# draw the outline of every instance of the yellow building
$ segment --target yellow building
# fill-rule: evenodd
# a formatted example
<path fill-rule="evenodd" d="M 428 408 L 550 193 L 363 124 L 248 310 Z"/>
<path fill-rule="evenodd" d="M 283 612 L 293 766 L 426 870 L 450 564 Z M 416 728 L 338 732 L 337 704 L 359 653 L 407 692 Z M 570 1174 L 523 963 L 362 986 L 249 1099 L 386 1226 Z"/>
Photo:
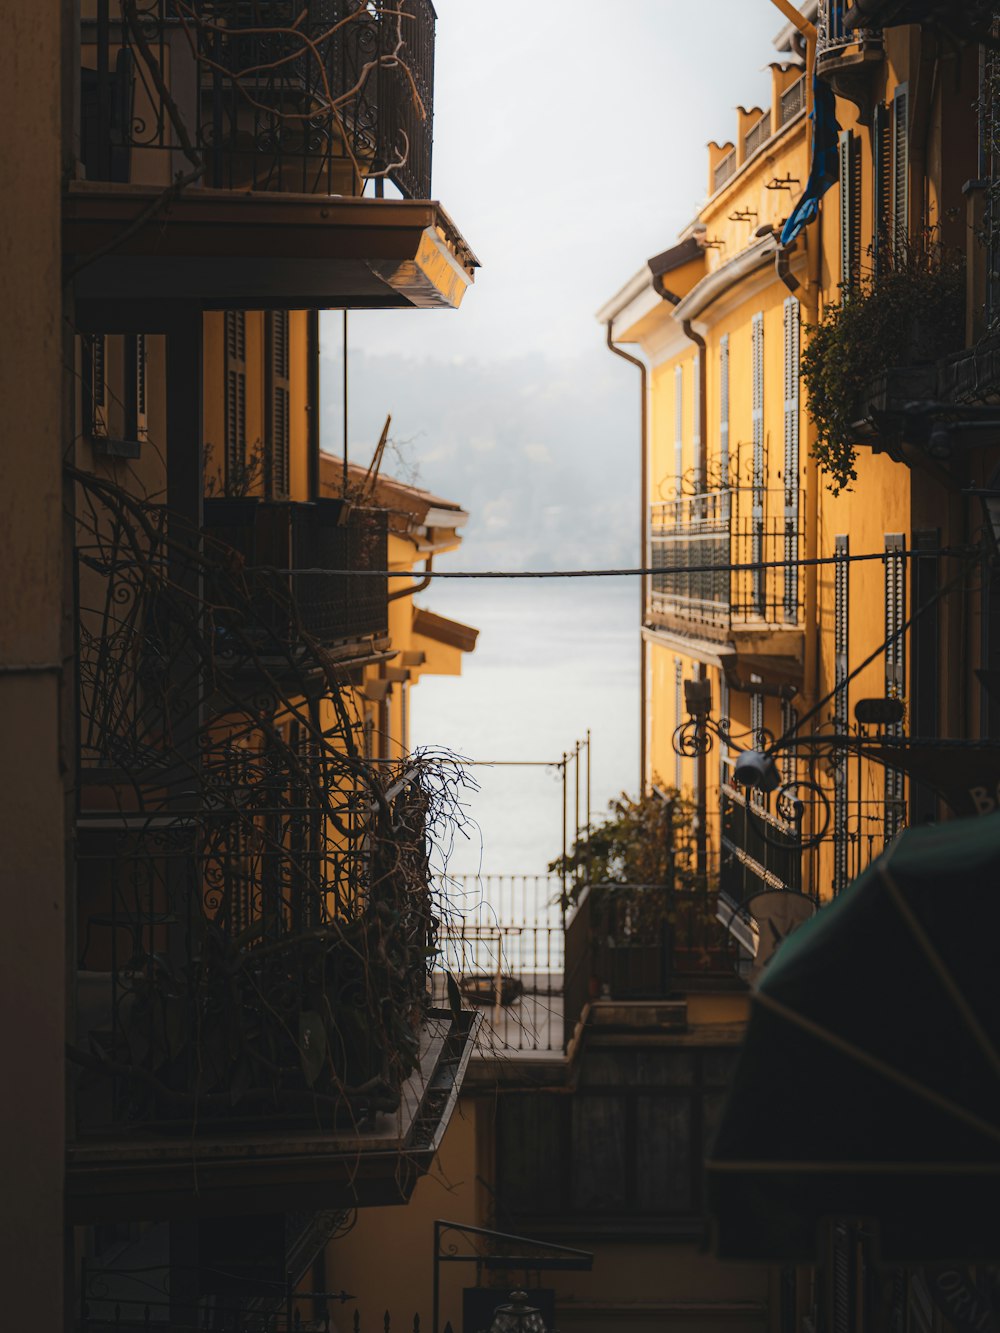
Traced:
<path fill-rule="evenodd" d="M 674 785 L 694 798 L 707 863 L 718 883 L 719 918 L 740 945 L 743 974 L 758 977 L 785 934 L 852 881 L 906 825 L 995 810 L 997 785 L 995 530 L 989 511 L 998 477 L 995 265 L 996 65 L 983 11 L 970 3 L 950 7 L 957 42 L 944 40 L 931 5 L 813 0 L 778 33 L 770 108 L 738 111 L 734 139 L 709 145 L 709 197 L 676 245 L 654 258 L 600 312 L 611 348 L 633 344 L 648 400 L 648 429 L 642 441 L 645 564 L 652 569 L 643 601 L 646 784 Z M 879 1266 L 878 1207 L 844 1218 L 818 1188 L 800 1205 L 798 1244 L 781 1248 L 782 1202 L 767 1199 L 763 1162 L 717 1162 L 718 1199 L 744 1201 L 721 1217 L 725 1255 L 789 1261 L 820 1257 L 832 1281 L 786 1268 L 784 1328 L 807 1318 L 837 1330 L 877 1328 L 886 1320 L 940 1329 L 954 1313 L 933 1281 L 914 1265 Z M 741 1076 L 768 1116 L 768 1078 L 759 1047 Z M 836 1176 L 837 1147 L 818 1138 L 798 1151 Z M 759 784 L 734 782 L 739 752 L 756 750 Z M 915 1195 L 901 1184 L 896 1229 Z"/>

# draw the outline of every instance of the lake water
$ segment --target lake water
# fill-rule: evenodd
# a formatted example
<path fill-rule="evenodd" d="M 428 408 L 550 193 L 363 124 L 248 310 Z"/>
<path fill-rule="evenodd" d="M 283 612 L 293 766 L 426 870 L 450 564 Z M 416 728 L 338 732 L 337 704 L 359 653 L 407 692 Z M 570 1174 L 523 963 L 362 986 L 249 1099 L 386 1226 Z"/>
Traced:
<path fill-rule="evenodd" d="M 481 630 L 475 652 L 464 657 L 462 678 L 425 676 L 412 693 L 411 739 L 413 746 L 444 747 L 477 763 L 467 770 L 481 789 L 463 796 L 466 828 L 450 849 L 439 848 L 438 868 L 446 855 L 449 874 L 541 874 L 561 850 L 563 789 L 558 760 L 591 730 L 591 809 L 598 816 L 623 789 L 634 794 L 638 783 L 638 589 L 634 579 L 536 581 L 437 581 L 417 602 Z M 540 761 L 553 766 L 481 766 L 490 761 Z M 570 842 L 573 834 L 575 783 L 571 765 L 569 789 Z M 583 806 L 586 764 L 581 764 L 581 810 Z"/>

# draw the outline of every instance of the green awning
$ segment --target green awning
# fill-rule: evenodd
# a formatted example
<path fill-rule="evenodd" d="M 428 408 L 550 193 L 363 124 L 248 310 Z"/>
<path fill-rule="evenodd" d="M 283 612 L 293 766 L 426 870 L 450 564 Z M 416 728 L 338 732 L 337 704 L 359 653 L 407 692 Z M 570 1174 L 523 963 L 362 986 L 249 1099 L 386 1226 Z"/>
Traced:
<path fill-rule="evenodd" d="M 845 892 L 792 934 L 774 957 L 755 992 L 746 1037 L 708 1165 L 710 1202 L 720 1256 L 789 1261 L 816 1258 L 821 1222 L 832 1215 L 875 1220 L 884 1258 L 903 1260 L 997 1258 L 1000 1244 L 1000 814 L 905 831 Z"/>

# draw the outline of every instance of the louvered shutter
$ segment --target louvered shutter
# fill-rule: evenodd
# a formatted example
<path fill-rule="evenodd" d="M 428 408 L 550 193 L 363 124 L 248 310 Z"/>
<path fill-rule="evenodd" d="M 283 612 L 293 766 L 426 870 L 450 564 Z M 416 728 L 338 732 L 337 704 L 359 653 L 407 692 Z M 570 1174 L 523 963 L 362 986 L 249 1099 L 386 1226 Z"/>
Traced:
<path fill-rule="evenodd" d="M 844 296 L 858 285 L 860 279 L 861 255 L 860 203 L 861 199 L 860 139 L 850 131 L 843 131 L 839 137 L 840 221 L 841 291 Z"/>
<path fill-rule="evenodd" d="M 145 334 L 127 335 L 124 341 L 125 358 L 124 377 L 124 439 L 132 441 L 143 441 L 147 436 L 147 419 L 146 396 L 147 383 Z"/>
<path fill-rule="evenodd" d="M 766 742 L 763 735 L 764 721 L 764 695 L 758 691 L 750 693 L 750 718 L 751 744 L 758 747 L 763 747 Z"/>
<path fill-rule="evenodd" d="M 854 1333 L 855 1328 L 853 1290 L 852 1238 L 847 1225 L 837 1223 L 832 1227 L 832 1261 L 830 1266 L 831 1302 L 831 1333 Z"/>
<path fill-rule="evenodd" d="M 266 402 L 265 468 L 268 493 L 273 499 L 288 498 L 290 485 L 289 338 L 289 315 L 287 311 L 272 311 L 266 315 Z"/>
<path fill-rule="evenodd" d="M 721 336 L 719 365 L 720 383 L 719 463 L 719 483 L 723 489 L 728 488 L 730 479 L 729 475 L 730 389 L 730 334 Z"/>
<path fill-rule="evenodd" d="M 763 312 L 753 315 L 752 326 L 752 433 L 751 562 L 755 567 L 752 574 L 752 605 L 757 614 L 764 616 L 766 608 L 766 572 L 758 567 L 763 559 L 765 478 L 764 429 Z"/>
<path fill-rule="evenodd" d="M 885 696 L 902 700 L 905 696 L 906 648 L 906 633 L 903 629 L 906 617 L 906 574 L 905 543 L 903 534 L 885 534 Z M 884 793 L 886 842 L 890 841 L 902 827 L 904 815 L 905 784 L 903 773 L 886 767 Z M 888 735 L 902 735 L 903 723 L 894 723 L 885 728 Z"/>
<path fill-rule="evenodd" d="M 850 577 L 849 552 L 849 536 L 839 534 L 835 539 L 834 592 L 834 727 L 837 732 L 846 733 L 849 725 L 849 581 Z M 847 767 L 844 759 L 839 759 L 833 772 L 834 790 L 834 877 L 833 890 L 836 895 L 846 887 L 848 882 L 848 812 Z"/>
<path fill-rule="evenodd" d="M 891 198 L 893 246 L 897 258 L 908 243 L 908 199 L 909 181 L 908 158 L 908 99 L 907 86 L 903 83 L 895 89 L 892 106 L 892 137 L 891 148 L 892 162 L 891 173 L 892 193 Z"/>
<path fill-rule="evenodd" d="M 684 719 L 683 680 L 683 663 L 681 658 L 675 656 L 674 660 L 675 694 L 675 726 L 679 726 Z M 683 761 L 680 753 L 675 752 L 675 786 L 680 791 L 683 781 Z"/>
<path fill-rule="evenodd" d="M 680 518 L 680 500 L 682 489 L 683 465 L 683 366 L 677 365 L 675 369 L 675 396 L 674 465 L 676 497 L 678 502 L 677 513 L 678 522 Z"/>
<path fill-rule="evenodd" d="M 784 302 L 784 554 L 784 614 L 786 621 L 796 622 L 798 618 L 799 596 L 798 569 L 799 500 L 799 436 L 800 418 L 799 375 L 800 353 L 800 309 L 798 300 L 790 295 Z"/>
<path fill-rule="evenodd" d="M 873 197 L 874 203 L 873 238 L 874 269 L 876 277 L 887 270 L 891 262 L 892 224 L 891 209 L 892 187 L 892 119 L 889 106 L 880 104 L 876 106 L 872 138 L 874 186 Z"/>
<path fill-rule="evenodd" d="M 227 311 L 225 317 L 226 373 L 226 430 L 225 453 L 226 489 L 228 494 L 243 494 L 246 487 L 246 319 L 244 311 Z"/>
<path fill-rule="evenodd" d="M 82 337 L 82 365 L 81 372 L 83 404 L 83 423 L 85 431 L 92 437 L 102 437 L 107 435 L 106 346 L 106 334 L 92 334 Z"/>

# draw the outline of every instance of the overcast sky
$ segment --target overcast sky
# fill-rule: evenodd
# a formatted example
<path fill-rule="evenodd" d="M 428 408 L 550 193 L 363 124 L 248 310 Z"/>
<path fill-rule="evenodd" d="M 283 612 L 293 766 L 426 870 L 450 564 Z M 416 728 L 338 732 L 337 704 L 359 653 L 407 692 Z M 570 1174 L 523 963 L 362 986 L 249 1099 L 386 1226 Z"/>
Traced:
<path fill-rule="evenodd" d="M 499 560 L 514 567 L 629 560 L 637 553 L 638 403 L 636 371 L 609 353 L 593 314 L 654 254 L 672 244 L 706 193 L 708 140 L 733 137 L 737 102 L 749 106 L 769 96 L 772 41 L 783 21 L 769 0 L 553 0 L 438 0 L 433 188 L 483 264 L 459 311 L 356 311 L 350 314 L 350 456 L 367 462 L 388 411 L 405 458 L 387 457 L 386 467 L 464 504 L 471 514 L 462 562 L 478 569 Z M 323 442 L 333 452 L 341 451 L 341 315 L 324 315 Z"/>
<path fill-rule="evenodd" d="M 708 140 L 733 137 L 736 104 L 752 105 L 769 96 L 768 62 L 773 58 L 772 37 L 784 24 L 770 0 L 521 0 L 436 0 L 437 15 L 433 193 L 443 204 L 484 265 L 459 312 L 357 312 L 350 317 L 353 348 L 443 358 L 515 358 L 526 351 L 568 356 L 593 347 L 601 337 L 592 315 L 651 255 L 667 247 L 694 213 L 706 190 Z"/>

